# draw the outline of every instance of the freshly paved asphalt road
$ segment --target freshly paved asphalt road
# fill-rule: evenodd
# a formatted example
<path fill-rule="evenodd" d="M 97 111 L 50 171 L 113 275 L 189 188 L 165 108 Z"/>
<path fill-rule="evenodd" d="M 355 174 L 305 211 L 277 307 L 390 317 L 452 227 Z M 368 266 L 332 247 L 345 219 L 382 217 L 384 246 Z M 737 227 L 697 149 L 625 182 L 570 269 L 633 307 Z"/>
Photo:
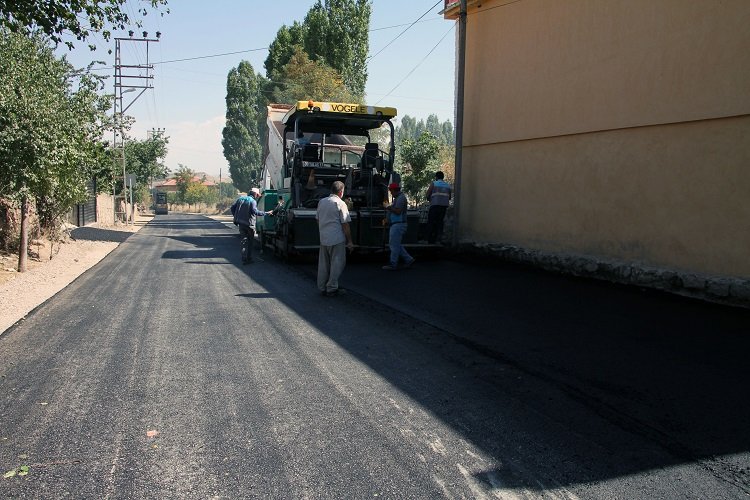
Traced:
<path fill-rule="evenodd" d="M 372 260 L 351 261 L 341 281 L 353 293 L 337 298 L 320 297 L 314 284 L 312 264 L 287 265 L 268 255 L 252 266 L 239 266 L 239 240 L 234 230 L 201 216 L 160 215 L 78 280 L 0 337 L 0 473 L 29 465 L 29 474 L 0 480 L 0 496 L 31 498 L 493 498 L 748 498 L 750 494 L 750 362 L 750 313 L 655 293 L 556 276 L 516 266 L 479 262 L 422 259 L 408 272 L 386 273 Z"/>

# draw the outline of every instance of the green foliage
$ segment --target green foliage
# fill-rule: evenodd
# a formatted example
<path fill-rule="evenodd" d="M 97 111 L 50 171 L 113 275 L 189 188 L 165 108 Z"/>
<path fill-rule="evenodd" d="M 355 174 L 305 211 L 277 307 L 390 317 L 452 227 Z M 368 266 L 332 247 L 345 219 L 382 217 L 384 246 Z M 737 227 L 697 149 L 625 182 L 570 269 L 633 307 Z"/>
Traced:
<path fill-rule="evenodd" d="M 252 185 L 257 184 L 261 176 L 262 164 L 261 130 L 266 117 L 265 100 L 261 95 L 261 91 L 265 83 L 262 76 L 255 73 L 251 64 L 246 61 L 241 61 L 237 68 L 231 69 L 227 77 L 226 116 L 226 124 L 223 130 L 222 144 L 224 151 L 224 155 L 228 162 L 231 177 L 235 186 L 240 190 L 247 190 Z"/>
<path fill-rule="evenodd" d="M 399 147 L 399 154 L 404 166 L 402 177 L 402 188 L 414 203 L 419 204 L 424 200 L 425 189 L 434 176 L 437 169 L 440 150 L 440 145 L 437 139 L 429 132 L 425 131 L 415 140 L 406 138 Z"/>
<path fill-rule="evenodd" d="M 398 144 L 407 139 L 416 140 L 426 131 L 433 135 L 441 145 L 455 145 L 455 134 L 452 122 L 449 119 L 441 123 L 436 114 L 430 114 L 426 121 L 422 120 L 417 121 L 416 118 L 406 115 L 401 118 L 400 125 L 396 127 L 396 139 Z"/>
<path fill-rule="evenodd" d="M 238 195 L 238 190 L 232 183 L 226 182 L 221 182 L 218 186 L 219 192 L 222 198 L 227 197 L 232 198 L 233 201 Z"/>
<path fill-rule="evenodd" d="M 9 479 L 17 476 L 22 477 L 27 476 L 30 472 L 30 466 L 22 465 L 18 467 L 10 470 L 3 474 L 3 479 Z"/>
<path fill-rule="evenodd" d="M 438 169 L 444 172 L 445 180 L 451 184 L 455 182 L 455 156 L 456 152 L 455 145 L 440 145 L 440 148 L 438 158 Z"/>
<path fill-rule="evenodd" d="M 85 194 L 85 184 L 90 170 L 104 147 L 99 141 L 103 111 L 110 104 L 97 94 L 99 80 L 85 73 L 77 74 L 69 63 L 54 56 L 52 49 L 39 39 L 0 31 L 0 162 L 4 167 L 0 172 L 0 195 L 16 199 L 23 196 L 35 197 L 53 195 L 56 202 L 64 204 L 65 212 Z"/>
<path fill-rule="evenodd" d="M 371 8 L 371 0 L 327 0 L 323 3 L 319 0 L 308 12 L 302 25 L 296 22 L 290 27 L 282 26 L 269 48 L 269 54 L 265 62 L 266 76 L 277 84 L 287 82 L 288 75 L 283 71 L 295 54 L 297 46 L 301 46 L 312 61 L 318 63 L 320 68 L 333 68 L 347 89 L 352 98 L 346 101 L 359 102 L 363 100 L 367 77 L 367 68 L 366 59 L 369 48 L 369 27 Z M 313 98 L 309 94 L 301 99 Z"/>
<path fill-rule="evenodd" d="M 183 202 L 185 201 L 188 188 L 194 181 L 195 173 L 192 169 L 182 164 L 178 164 L 178 169 L 174 176 L 177 187 L 177 197 L 178 201 Z"/>
<path fill-rule="evenodd" d="M 309 11 L 304 21 L 304 48 L 313 61 L 321 60 L 335 69 L 341 74 L 344 83 L 352 94 L 359 100 L 363 99 L 367 77 L 367 56 L 369 48 L 369 27 L 371 11 L 371 0 L 325 0 L 324 3 L 318 0 Z"/>
<path fill-rule="evenodd" d="M 301 46 L 297 46 L 290 60 L 280 71 L 281 80 L 284 84 L 276 86 L 273 92 L 272 98 L 275 102 L 291 104 L 299 100 L 311 99 L 319 101 L 351 102 L 355 99 L 344 84 L 338 72 L 321 61 L 312 62 Z"/>
<path fill-rule="evenodd" d="M 21 207 L 23 221 L 28 211 L 28 202 L 35 202 L 43 211 L 50 231 L 75 203 L 82 201 L 86 194 L 86 184 L 97 164 L 104 156 L 104 145 L 100 140 L 106 120 L 104 113 L 110 105 L 109 100 L 99 94 L 101 80 L 86 72 L 77 71 L 64 59 L 56 59 L 50 46 L 38 37 L 12 33 L 0 28 L 0 166 L 0 196 L 15 202 Z M 21 229 L 22 248 L 19 257 L 19 269 L 25 268 L 25 224 L 22 220 Z"/>
<path fill-rule="evenodd" d="M 151 190 L 148 184 L 138 184 L 134 189 L 133 198 L 135 203 L 140 203 L 144 207 L 150 207 L 153 203 L 151 194 Z"/>
<path fill-rule="evenodd" d="M 208 205 L 212 205 L 218 202 L 219 198 L 219 191 L 218 186 L 208 186 L 204 184 L 205 180 L 205 176 L 199 180 L 196 176 L 194 171 L 183 164 L 179 164 L 178 169 L 174 176 L 177 187 L 177 192 L 167 192 L 167 202 L 171 205 L 183 203 L 188 204 L 189 206 L 201 203 Z"/>
<path fill-rule="evenodd" d="M 187 184 L 186 188 L 185 193 L 183 197 L 184 201 L 189 205 L 193 205 L 203 201 L 206 199 L 208 191 L 207 187 L 201 183 L 192 181 Z"/>
<path fill-rule="evenodd" d="M 131 140 L 125 143 L 126 172 L 135 174 L 139 185 L 147 185 L 152 178 L 166 178 L 169 174 L 169 170 L 163 163 L 168 151 L 167 148 L 169 138 L 160 135 L 156 135 L 145 140 Z"/>
<path fill-rule="evenodd" d="M 122 30 L 131 25 L 141 27 L 141 19 L 133 19 L 125 12 L 126 0 L 44 0 L 0 0 L 0 27 L 7 27 L 10 31 L 26 35 L 34 31 L 40 31 L 49 37 L 56 44 L 62 42 L 62 33 L 70 33 L 79 40 L 86 40 L 94 33 L 101 33 L 106 42 L 110 39 L 111 31 L 104 28 L 109 24 L 112 28 Z M 140 2 L 137 8 L 138 15 L 146 17 L 148 10 L 143 4 L 149 5 L 156 10 L 167 4 L 167 0 L 150 0 Z M 67 40 L 65 44 L 72 49 L 75 44 Z M 93 51 L 95 46 L 88 44 Z"/>
<path fill-rule="evenodd" d="M 295 51 L 295 47 L 303 45 L 305 27 L 296 21 L 295 21 L 291 27 L 283 26 L 278 30 L 276 37 L 269 47 L 269 54 L 264 63 L 267 77 L 272 80 L 278 80 L 281 78 L 279 75 L 283 67 L 287 65 Z"/>
<path fill-rule="evenodd" d="M 453 182 L 455 169 L 455 135 L 452 122 L 448 120 L 441 123 L 436 114 L 430 114 L 426 120 L 418 120 L 408 115 L 404 115 L 395 131 L 397 145 L 402 145 L 407 142 L 418 142 L 424 133 L 428 133 L 434 137 L 439 145 L 436 159 L 431 166 L 430 173 L 427 177 L 425 187 L 432 180 L 431 175 L 432 171 L 437 170 L 443 171 L 448 182 Z M 416 192 L 416 185 L 414 191 L 418 198 L 422 199 L 423 191 Z M 410 163 L 401 155 L 399 163 Z"/>
<path fill-rule="evenodd" d="M 130 139 L 125 144 L 125 171 L 136 175 L 136 195 L 137 201 L 146 201 L 146 198 L 138 198 L 142 188 L 148 188 L 152 179 L 166 178 L 170 172 L 163 162 L 168 152 L 167 144 L 170 138 L 160 135 L 156 135 L 145 140 L 138 140 Z M 120 151 L 114 151 L 108 147 L 105 154 L 101 155 L 92 171 L 92 177 L 96 178 L 98 191 L 111 193 L 113 180 L 119 178 L 114 187 L 117 193 L 122 193 L 122 179 L 123 168 L 121 162 Z"/>

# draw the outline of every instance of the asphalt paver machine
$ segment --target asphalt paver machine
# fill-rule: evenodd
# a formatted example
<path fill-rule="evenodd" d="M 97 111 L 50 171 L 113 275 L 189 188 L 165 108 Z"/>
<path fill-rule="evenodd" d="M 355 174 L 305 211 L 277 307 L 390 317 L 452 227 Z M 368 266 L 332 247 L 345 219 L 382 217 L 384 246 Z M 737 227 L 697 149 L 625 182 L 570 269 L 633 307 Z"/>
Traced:
<path fill-rule="evenodd" d="M 388 183 L 401 181 L 394 169 L 395 148 L 394 127 L 391 121 L 397 113 L 394 108 L 342 103 L 301 101 L 292 106 L 269 104 L 268 123 L 269 133 L 264 171 L 267 186 L 259 204 L 262 210 L 274 210 L 274 216 L 265 217 L 257 224 L 261 245 L 286 258 L 319 250 L 319 233 L 315 216 L 319 200 L 330 195 L 333 182 L 340 181 L 345 185 L 344 198 L 352 219 L 350 226 L 356 252 L 377 252 L 387 250 L 388 236 L 385 208 L 389 202 Z M 410 209 L 407 213 L 408 230 L 404 240 L 404 246 L 416 245 L 419 225 L 419 212 Z"/>

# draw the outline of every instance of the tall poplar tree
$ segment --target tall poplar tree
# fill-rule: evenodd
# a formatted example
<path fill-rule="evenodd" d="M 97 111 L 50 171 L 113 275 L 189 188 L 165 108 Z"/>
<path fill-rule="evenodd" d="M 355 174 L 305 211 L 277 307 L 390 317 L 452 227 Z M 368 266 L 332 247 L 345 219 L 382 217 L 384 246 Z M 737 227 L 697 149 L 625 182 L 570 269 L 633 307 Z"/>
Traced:
<path fill-rule="evenodd" d="M 325 0 L 324 3 L 318 0 L 308 13 L 304 21 L 304 48 L 312 60 L 322 60 L 340 73 L 345 84 L 352 94 L 360 100 L 364 97 L 367 75 L 367 56 L 369 49 L 369 27 L 371 12 L 371 0 Z"/>
<path fill-rule="evenodd" d="M 277 84 L 286 84 L 288 76 L 281 72 L 295 54 L 296 46 L 302 46 L 311 60 L 320 63 L 322 67 L 330 67 L 336 70 L 351 95 L 358 101 L 363 100 L 367 76 L 367 66 L 366 59 L 369 48 L 369 27 L 371 11 L 371 0 L 325 0 L 324 3 L 318 0 L 308 12 L 302 24 L 295 22 L 291 27 L 281 26 L 269 48 L 269 54 L 265 62 L 266 76 Z"/>
<path fill-rule="evenodd" d="M 318 101 L 350 102 L 355 100 L 343 82 L 338 72 L 321 61 L 315 62 L 311 61 L 301 46 L 297 46 L 293 56 L 287 64 L 278 73 L 284 83 L 280 83 L 274 86 L 272 97 L 275 102 L 290 103 L 300 100 L 312 99 Z"/>
<path fill-rule="evenodd" d="M 222 143 L 225 157 L 229 164 L 229 168 L 233 184 L 241 191 L 247 191 L 251 186 L 259 182 L 262 169 L 262 143 L 259 130 L 265 119 L 265 99 L 261 96 L 264 85 L 263 77 L 255 72 L 251 64 L 246 61 L 241 61 L 237 68 L 230 70 L 227 79 L 226 112 L 226 124 L 223 130 L 223 138 Z"/>
<path fill-rule="evenodd" d="M 305 27 L 298 22 L 296 20 L 291 27 L 283 26 L 279 29 L 274 40 L 269 46 L 269 53 L 264 63 L 267 77 L 272 80 L 278 80 L 282 69 L 291 59 L 297 47 L 303 47 Z"/>

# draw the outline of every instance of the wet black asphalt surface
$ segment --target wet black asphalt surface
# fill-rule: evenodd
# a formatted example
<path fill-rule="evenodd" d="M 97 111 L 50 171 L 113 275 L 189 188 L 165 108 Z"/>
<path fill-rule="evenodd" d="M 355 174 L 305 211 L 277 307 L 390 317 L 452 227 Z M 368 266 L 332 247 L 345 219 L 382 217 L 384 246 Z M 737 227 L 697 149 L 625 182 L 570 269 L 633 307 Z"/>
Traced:
<path fill-rule="evenodd" d="M 330 299 L 316 293 L 313 263 L 287 264 L 266 253 L 258 262 L 244 267 L 239 264 L 239 241 L 234 230 L 202 216 L 160 215 L 83 276 L 0 337 L 0 465 L 5 473 L 29 465 L 29 474 L 0 480 L 1 495 L 22 498 L 373 498 L 748 498 L 750 494 L 750 362 L 750 312 L 657 293 L 553 275 L 520 266 L 469 259 L 421 257 L 411 270 L 382 272 L 379 259 L 353 259 L 341 279 L 350 294 Z"/>

